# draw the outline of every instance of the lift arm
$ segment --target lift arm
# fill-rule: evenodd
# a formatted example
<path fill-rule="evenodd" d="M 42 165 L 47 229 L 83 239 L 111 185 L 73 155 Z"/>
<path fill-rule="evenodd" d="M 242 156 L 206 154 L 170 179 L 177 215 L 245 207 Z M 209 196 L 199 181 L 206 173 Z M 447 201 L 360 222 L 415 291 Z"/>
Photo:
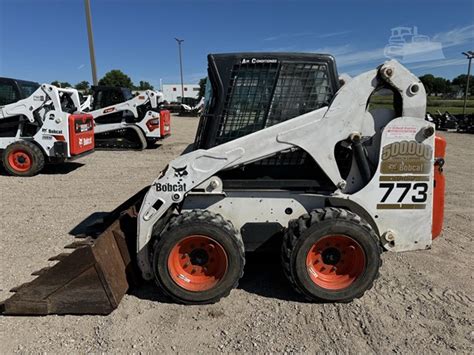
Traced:
<path fill-rule="evenodd" d="M 158 106 L 163 100 L 163 94 L 152 90 L 147 90 L 147 91 L 131 99 L 121 103 L 102 108 L 93 111 L 87 112 L 95 118 L 107 115 L 118 112 L 126 111 L 130 111 L 136 119 L 139 116 L 137 108 L 139 106 L 144 105 L 150 102 L 151 108 L 154 109 L 158 108 Z"/>
<path fill-rule="evenodd" d="M 47 84 L 42 84 L 33 94 L 26 98 L 11 104 L 0 107 L 0 119 L 10 117 L 22 115 L 26 117 L 32 123 L 35 121 L 34 112 L 52 102 L 54 110 L 62 112 L 60 93 L 64 93 L 70 96 L 77 111 L 80 107 L 80 101 L 78 91 L 70 88 L 63 89 Z"/>

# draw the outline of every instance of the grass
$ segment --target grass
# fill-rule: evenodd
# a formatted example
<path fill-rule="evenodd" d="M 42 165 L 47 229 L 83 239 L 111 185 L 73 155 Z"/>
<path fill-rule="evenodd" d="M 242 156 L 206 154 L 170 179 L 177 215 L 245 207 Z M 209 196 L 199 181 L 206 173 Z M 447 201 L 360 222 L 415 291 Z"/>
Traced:
<path fill-rule="evenodd" d="M 433 114 L 436 114 L 438 109 L 442 114 L 446 111 L 447 111 L 452 114 L 461 114 L 463 113 L 463 109 L 462 105 L 461 107 L 455 106 L 457 107 L 445 106 L 440 107 L 438 106 L 427 106 L 427 112 L 429 112 Z M 470 106 L 472 107 L 467 106 L 466 109 L 466 114 L 474 114 L 474 107 Z"/>
<path fill-rule="evenodd" d="M 438 109 L 442 114 L 446 111 L 452 114 L 462 114 L 463 111 L 464 101 L 463 99 L 451 99 L 447 100 L 440 97 L 428 97 L 427 104 L 427 111 L 433 114 L 437 113 Z M 392 108 L 392 96 L 373 96 L 371 99 L 371 107 L 376 108 Z M 471 96 L 467 101 L 466 112 L 468 114 L 474 114 L 474 100 Z"/>

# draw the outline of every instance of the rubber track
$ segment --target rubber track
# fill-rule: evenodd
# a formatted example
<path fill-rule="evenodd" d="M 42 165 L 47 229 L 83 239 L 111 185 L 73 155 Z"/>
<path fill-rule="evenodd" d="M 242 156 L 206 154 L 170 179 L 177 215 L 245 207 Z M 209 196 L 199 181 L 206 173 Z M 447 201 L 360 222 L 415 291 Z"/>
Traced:
<path fill-rule="evenodd" d="M 141 150 L 145 149 L 141 143 L 124 138 L 120 142 L 121 137 L 113 137 L 107 138 L 108 136 L 112 136 L 121 135 L 125 138 L 125 129 L 119 129 L 121 130 L 116 130 L 108 132 L 98 133 L 95 137 L 95 148 L 99 150 L 101 149 L 108 150 Z"/>
<path fill-rule="evenodd" d="M 310 301 L 315 301 L 307 296 L 305 294 L 294 279 L 290 270 L 291 253 L 298 239 L 305 230 L 320 222 L 328 220 L 339 220 L 343 219 L 348 221 L 355 222 L 364 228 L 370 236 L 379 247 L 379 253 L 381 254 L 383 250 L 381 246 L 380 241 L 373 229 L 366 221 L 356 214 L 348 210 L 339 208 L 330 207 L 317 209 L 294 220 L 290 221 L 289 226 L 286 230 L 284 235 L 281 254 L 282 258 L 282 263 L 285 275 L 294 289 L 306 299 Z M 372 288 L 376 279 L 380 277 L 380 272 L 378 272 L 372 283 L 367 289 L 356 295 L 353 299 L 357 299 L 363 296 L 364 293 Z M 379 271 L 382 264 L 382 259 L 379 257 Z M 350 302 L 350 300 L 345 302 Z"/>

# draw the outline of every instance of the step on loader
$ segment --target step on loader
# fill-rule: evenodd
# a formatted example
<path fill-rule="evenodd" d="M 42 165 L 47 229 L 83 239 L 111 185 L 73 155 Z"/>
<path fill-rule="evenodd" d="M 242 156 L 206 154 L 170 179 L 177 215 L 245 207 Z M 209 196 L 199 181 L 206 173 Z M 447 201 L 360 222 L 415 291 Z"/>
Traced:
<path fill-rule="evenodd" d="M 83 111 L 94 116 L 96 144 L 97 148 L 114 149 L 131 149 L 142 150 L 160 140 L 165 138 L 171 134 L 170 112 L 160 108 L 160 104 L 163 100 L 163 94 L 152 90 L 147 90 L 134 96 L 128 88 L 105 86 L 92 86 L 92 96 L 87 98 L 82 107 Z"/>
<path fill-rule="evenodd" d="M 77 249 L 69 256 L 59 256 L 60 261 L 31 282 L 20 287 L 12 297 L 3 302 L 3 314 L 109 313 L 117 306 L 127 289 L 141 280 L 155 280 L 158 289 L 177 302 L 187 304 L 202 304 L 215 302 L 229 294 L 242 277 L 246 253 L 277 246 L 281 257 L 282 267 L 291 286 L 307 300 L 319 302 L 347 302 L 362 296 L 378 278 L 382 251 L 397 252 L 428 249 L 441 231 L 443 218 L 445 141 L 436 135 L 433 123 L 425 122 L 426 92 L 420 80 L 395 60 L 387 61 L 374 69 L 341 83 L 338 77 L 334 58 L 329 55 L 290 53 L 238 53 L 209 55 L 208 73 L 212 89 L 206 99 L 205 113 L 200 122 L 193 150 L 171 161 L 154 182 L 120 206 L 84 235 L 86 239 L 73 245 Z M 370 98 L 380 90 L 393 92 L 393 109 L 371 109 Z"/>
<path fill-rule="evenodd" d="M 3 166 L 9 174 L 19 176 L 32 176 L 41 171 L 46 163 L 58 163 L 77 158 L 94 151 L 94 128 L 92 115 L 80 113 L 80 105 L 78 92 L 74 89 L 63 89 L 47 84 L 40 85 L 34 82 L 7 78 L 0 78 L 0 148 Z"/>

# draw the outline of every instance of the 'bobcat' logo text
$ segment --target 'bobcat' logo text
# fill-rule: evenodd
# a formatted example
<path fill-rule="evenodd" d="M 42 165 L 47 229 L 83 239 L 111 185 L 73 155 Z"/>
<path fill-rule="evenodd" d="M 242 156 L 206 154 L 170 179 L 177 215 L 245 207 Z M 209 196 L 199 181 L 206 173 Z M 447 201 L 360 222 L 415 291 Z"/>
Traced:
<path fill-rule="evenodd" d="M 156 191 L 161 192 L 185 192 L 186 190 L 186 184 L 178 184 L 162 183 L 158 183 L 154 186 L 156 187 Z"/>

